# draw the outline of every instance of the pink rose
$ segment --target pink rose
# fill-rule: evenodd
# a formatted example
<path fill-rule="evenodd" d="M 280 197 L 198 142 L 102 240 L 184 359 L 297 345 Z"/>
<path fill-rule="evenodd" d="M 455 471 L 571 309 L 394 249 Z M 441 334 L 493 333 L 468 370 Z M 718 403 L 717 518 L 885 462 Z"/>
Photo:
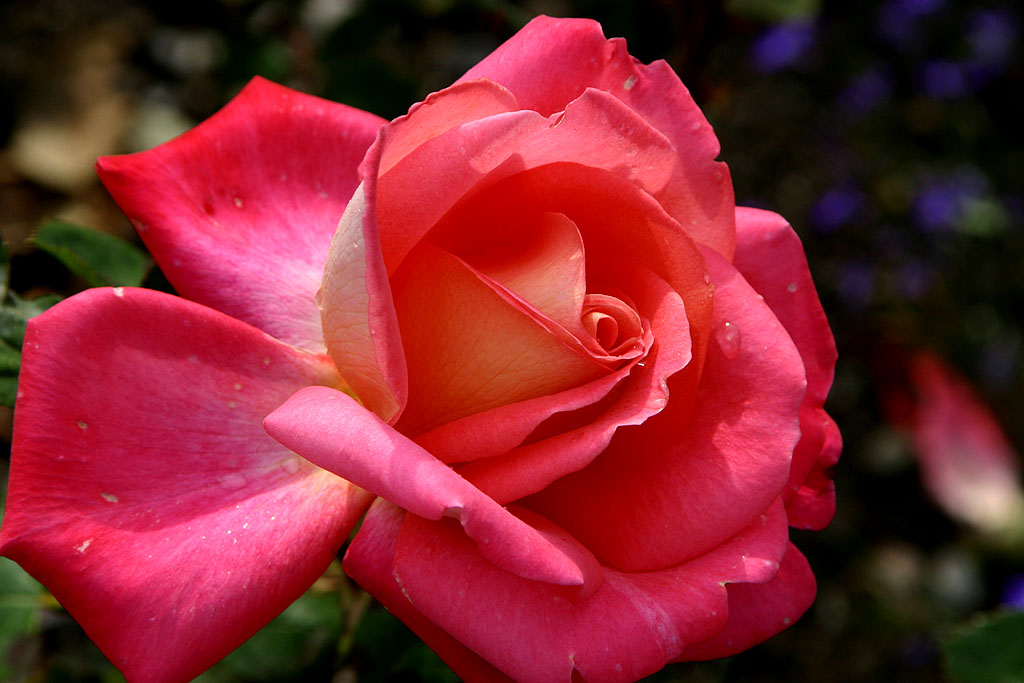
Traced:
<path fill-rule="evenodd" d="M 324 570 L 369 505 L 369 511 L 345 556 L 345 570 L 413 628 L 466 680 L 633 681 L 672 661 L 727 656 L 762 640 L 797 620 L 813 599 L 815 584 L 807 562 L 788 541 L 788 527 L 822 528 L 834 513 L 830 470 L 839 454 L 839 433 L 823 409 L 835 361 L 834 344 L 795 233 L 774 213 L 735 207 L 729 175 L 711 128 L 667 63 L 640 64 L 593 22 L 539 17 L 465 76 L 392 122 L 256 79 L 217 116 L 175 140 L 146 153 L 100 160 L 100 176 L 184 299 L 139 289 L 92 289 L 33 320 L 26 341 L 2 550 L 47 585 L 112 661 L 132 680 L 188 680 L 234 648 L 302 593 Z"/>

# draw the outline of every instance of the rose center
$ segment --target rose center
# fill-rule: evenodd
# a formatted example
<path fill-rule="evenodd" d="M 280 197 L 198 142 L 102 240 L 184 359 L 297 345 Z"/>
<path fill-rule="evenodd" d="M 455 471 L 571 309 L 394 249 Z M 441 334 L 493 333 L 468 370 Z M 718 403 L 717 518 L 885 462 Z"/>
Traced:
<path fill-rule="evenodd" d="M 616 297 L 600 294 L 587 294 L 584 299 L 581 320 L 584 329 L 608 355 L 615 356 L 622 355 L 638 344 L 642 335 L 642 326 L 640 317 L 634 308 Z"/>

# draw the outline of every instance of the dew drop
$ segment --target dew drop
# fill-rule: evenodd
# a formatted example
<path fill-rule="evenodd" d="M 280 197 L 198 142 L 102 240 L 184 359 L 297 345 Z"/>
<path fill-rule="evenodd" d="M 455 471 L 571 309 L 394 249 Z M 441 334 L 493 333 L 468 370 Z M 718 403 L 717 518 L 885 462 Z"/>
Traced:
<path fill-rule="evenodd" d="M 79 421 L 78 420 L 77 425 L 80 429 L 85 430 L 88 428 L 88 424 L 84 421 Z"/>
<path fill-rule="evenodd" d="M 130 222 L 136 230 L 140 233 L 146 232 L 148 229 L 148 225 L 139 219 L 135 218 L 129 220 Z"/>
<path fill-rule="evenodd" d="M 623 84 L 623 89 L 629 90 L 633 88 L 637 81 L 637 77 L 635 74 L 628 77 Z"/>
<path fill-rule="evenodd" d="M 108 493 L 101 493 L 101 497 L 108 502 L 115 503 L 119 502 L 118 496 Z"/>
<path fill-rule="evenodd" d="M 112 292 L 115 296 L 119 297 L 123 297 L 124 295 L 124 291 L 122 287 L 114 287 L 113 289 L 112 287 Z"/>
<path fill-rule="evenodd" d="M 729 322 L 725 322 L 715 333 L 716 340 L 724 356 L 728 359 L 733 359 L 737 357 L 739 353 L 741 344 L 740 331 L 734 323 Z"/>
<path fill-rule="evenodd" d="M 238 208 L 242 208 L 243 206 L 243 200 L 239 197 L 234 197 L 233 200 L 234 205 Z"/>
<path fill-rule="evenodd" d="M 281 466 L 284 471 L 289 474 L 296 474 L 300 468 L 300 464 L 297 458 L 292 457 L 282 461 Z"/>
<path fill-rule="evenodd" d="M 797 289 L 797 286 L 795 282 L 794 283 L 790 283 L 787 287 L 787 291 L 791 293 L 795 293 Z"/>

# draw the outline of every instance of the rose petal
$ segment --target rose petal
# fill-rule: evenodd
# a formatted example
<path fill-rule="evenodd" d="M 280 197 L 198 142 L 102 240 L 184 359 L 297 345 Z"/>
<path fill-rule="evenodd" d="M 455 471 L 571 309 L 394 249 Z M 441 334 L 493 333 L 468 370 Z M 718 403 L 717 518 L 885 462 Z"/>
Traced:
<path fill-rule="evenodd" d="M 710 640 L 687 647 L 676 661 L 692 661 L 712 659 L 734 655 L 766 640 L 795 623 L 811 605 L 816 593 L 816 582 L 807 560 L 794 545 L 790 544 L 777 575 L 766 583 L 737 583 L 728 585 L 728 600 L 729 620 L 725 628 Z"/>
<path fill-rule="evenodd" d="M 648 574 L 626 574 L 605 568 L 605 580 L 593 595 L 577 601 L 566 600 L 563 588 L 524 580 L 490 565 L 452 523 L 433 522 L 406 515 L 396 542 L 392 540 L 397 517 L 380 515 L 368 517 L 345 557 L 346 571 L 358 581 L 378 587 L 393 576 L 397 587 L 374 592 L 403 616 L 411 613 L 403 601 L 516 681 L 569 681 L 579 674 L 584 680 L 633 681 L 660 668 L 687 644 L 704 640 L 724 626 L 727 614 L 726 583 L 737 581 L 766 581 L 775 575 L 787 543 L 784 511 L 781 503 L 770 506 L 765 515 L 726 543 L 687 564 Z M 460 653 L 449 652 L 449 661 L 462 676 Z M 389 558 L 381 556 L 394 551 L 393 570 L 388 572 Z"/>
<path fill-rule="evenodd" d="M 505 405 L 449 422 L 416 437 L 415 441 L 442 461 L 448 463 L 467 462 L 503 454 L 519 445 L 539 426 L 554 415 L 576 411 L 593 405 L 606 398 L 629 373 L 637 361 L 635 360 L 619 370 L 578 387 L 533 399 Z"/>
<path fill-rule="evenodd" d="M 470 254 L 493 243 L 494 235 L 515 235 L 520 226 L 536 224 L 545 213 L 563 214 L 578 228 L 586 248 L 586 272 L 589 292 L 616 294 L 605 287 L 627 287 L 630 278 L 622 276 L 623 270 L 639 266 L 648 269 L 667 282 L 683 299 L 690 325 L 694 356 L 702 361 L 709 335 L 713 288 L 701 252 L 679 225 L 647 194 L 630 182 L 607 171 L 571 163 L 551 163 L 509 177 L 467 197 L 456 206 L 430 234 L 427 241 L 453 253 Z M 695 388 L 699 371 L 690 381 Z"/>
<path fill-rule="evenodd" d="M 643 315 L 651 321 L 651 328 L 658 341 L 643 361 L 629 366 L 629 377 L 622 387 L 598 413 L 588 410 L 577 425 L 494 458 L 475 461 L 459 468 L 459 473 L 500 502 L 507 503 L 540 491 L 559 478 L 586 466 L 604 450 L 620 426 L 640 424 L 666 407 L 669 399 L 666 380 L 691 362 L 689 328 L 684 307 L 677 293 L 653 273 L 641 268 L 624 268 L 621 274 L 631 285 L 630 293 Z"/>
<path fill-rule="evenodd" d="M 361 587 L 387 606 L 388 611 L 406 624 L 467 683 L 513 683 L 513 681 L 418 612 L 402 594 L 400 585 L 394 581 L 393 560 L 405 511 L 379 497 L 374 502 L 363 521 L 357 538 L 350 547 L 345 557 L 345 570 L 350 576 L 359 571 Z M 349 561 L 356 570 L 350 570 Z"/>
<path fill-rule="evenodd" d="M 471 254 L 458 254 L 476 270 L 495 281 L 565 329 L 581 338 L 589 336 L 583 328 L 581 319 L 586 290 L 586 280 L 583 241 L 575 224 L 563 214 L 547 213 L 541 215 L 537 223 L 519 228 L 519 239 L 512 243 L 504 241 L 484 251 Z"/>
<path fill-rule="evenodd" d="M 132 155 L 100 158 L 97 168 L 100 178 L 134 225 L 166 276 L 182 295 L 255 325 L 286 342 L 317 352 L 325 350 L 315 298 L 331 236 L 358 182 L 357 167 L 383 120 L 371 114 L 306 95 L 256 77 L 221 111 L 189 132 L 152 150 Z"/>
<path fill-rule="evenodd" d="M 528 505 L 578 537 L 602 562 L 626 571 L 645 571 L 677 564 L 718 545 L 758 516 L 782 490 L 788 476 L 792 452 L 799 437 L 798 413 L 805 386 L 803 364 L 792 342 L 772 312 L 731 265 L 709 249 L 703 249 L 716 288 L 713 324 L 718 342 L 710 346 L 694 408 L 676 405 L 673 379 L 669 380 L 669 402 L 664 411 L 648 420 L 641 429 L 619 430 L 603 454 L 586 468 L 559 480 L 529 500 Z"/>
<path fill-rule="evenodd" d="M 310 461 L 396 504 L 418 516 L 436 520 L 445 517 L 457 517 L 468 536 L 476 542 L 483 556 L 504 570 L 532 580 L 577 587 L 584 592 L 594 589 L 599 576 L 595 559 L 578 544 L 567 545 L 550 534 L 536 529 L 501 507 L 445 465 L 343 393 L 323 387 L 310 387 L 300 391 L 267 417 L 265 424 L 269 434 Z"/>
<path fill-rule="evenodd" d="M 652 193 L 663 190 L 678 158 L 667 139 L 614 97 L 596 90 L 588 90 L 565 108 L 564 114 L 545 118 L 532 111 L 520 111 L 469 121 L 427 141 L 379 176 L 377 210 L 385 261 L 392 273 L 412 247 L 464 196 L 514 173 L 555 162 L 574 163 L 609 171 Z M 438 178 L 429 192 L 422 192 L 423 178 Z M 375 173 L 369 157 L 364 166 L 367 174 Z M 409 126 L 417 122 L 413 112 L 408 119 Z M 447 90 L 436 95 L 439 102 L 445 98 Z M 475 233 L 480 226 L 467 226 Z M 387 140 L 387 128 L 381 138 Z"/>
<path fill-rule="evenodd" d="M 301 386 L 341 381 L 327 360 L 297 350 L 216 311 L 156 291 L 128 289 L 89 290 L 30 320 L 24 348 L 7 509 L 0 538 L 0 549 L 46 585 L 129 680 L 174 681 L 191 679 L 243 642 L 302 593 L 323 572 L 371 499 L 367 494 L 305 462 L 265 435 L 262 417 Z"/>
<path fill-rule="evenodd" d="M 814 486 L 820 487 L 817 495 L 808 489 L 811 470 L 823 474 L 834 465 L 840 449 L 837 430 L 823 407 L 832 383 L 837 355 L 833 337 L 813 283 L 799 238 L 782 216 L 767 211 L 738 207 L 737 212 L 737 247 L 734 264 L 756 291 L 760 293 L 789 333 L 802 357 L 807 375 L 808 386 L 801 409 L 801 439 L 795 450 L 786 495 L 791 525 L 819 530 L 829 523 L 834 513 L 834 494 L 831 476 L 816 476 Z M 831 429 L 835 431 L 826 445 L 826 432 Z M 796 496 L 801 487 L 805 492 Z"/>
<path fill-rule="evenodd" d="M 409 402 L 397 425 L 404 434 L 415 435 L 470 414 L 579 386 L 608 372 L 606 367 L 567 342 L 576 340 L 562 336 L 526 311 L 517 309 L 456 257 L 425 243 L 412 253 L 391 281 L 409 368 Z"/>
<path fill-rule="evenodd" d="M 671 215 L 687 229 L 697 242 L 711 247 L 728 259 L 732 258 L 735 242 L 732 187 L 726 164 L 714 161 L 720 152 L 719 144 L 710 126 L 685 87 L 668 64 L 660 60 L 646 66 L 629 56 L 623 39 L 605 39 L 599 23 L 583 19 L 556 19 L 542 16 L 536 18 L 498 49 L 467 72 L 458 82 L 486 78 L 499 83 L 512 92 L 521 107 L 549 115 L 562 110 L 588 87 L 600 89 L 623 101 L 645 121 L 665 135 L 678 152 L 679 161 L 664 188 L 655 194 Z"/>
<path fill-rule="evenodd" d="M 460 83 L 430 95 L 422 102 L 411 107 L 408 114 L 393 121 L 381 130 L 380 140 L 375 144 L 380 148 L 381 158 L 376 173 L 381 176 L 421 145 L 459 125 L 498 114 L 518 111 L 519 107 L 513 95 L 499 84 L 486 80 L 479 80 Z"/>
<path fill-rule="evenodd" d="M 395 420 L 404 408 L 408 395 L 407 367 L 389 282 L 383 264 L 375 217 L 366 207 L 373 205 L 374 182 L 361 184 L 346 209 L 330 245 L 317 302 L 320 307 L 322 330 L 327 349 L 339 370 L 366 407 L 388 420 Z"/>

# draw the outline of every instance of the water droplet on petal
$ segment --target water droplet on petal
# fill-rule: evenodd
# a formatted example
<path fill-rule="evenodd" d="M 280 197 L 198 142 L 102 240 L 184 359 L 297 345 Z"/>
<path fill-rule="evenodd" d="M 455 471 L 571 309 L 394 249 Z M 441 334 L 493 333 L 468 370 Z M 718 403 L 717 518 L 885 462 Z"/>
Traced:
<path fill-rule="evenodd" d="M 233 199 L 234 205 L 238 208 L 242 208 L 243 206 L 243 200 L 239 197 L 234 197 Z"/>
<path fill-rule="evenodd" d="M 733 323 L 726 322 L 716 330 L 715 335 L 716 340 L 724 356 L 728 359 L 735 359 L 739 354 L 741 341 L 739 328 Z"/>
<path fill-rule="evenodd" d="M 627 90 L 632 89 L 638 80 L 635 74 L 628 77 L 623 84 L 623 88 Z"/>
<path fill-rule="evenodd" d="M 292 457 L 283 461 L 281 464 L 282 469 L 289 474 L 295 474 L 299 471 L 300 467 L 300 463 L 298 458 Z"/>
<path fill-rule="evenodd" d="M 101 497 L 108 502 L 113 503 L 119 502 L 119 498 L 115 494 L 105 493 L 101 493 Z"/>
<path fill-rule="evenodd" d="M 794 281 L 793 283 L 788 284 L 787 291 L 791 293 L 795 293 L 797 289 L 797 285 Z"/>
<path fill-rule="evenodd" d="M 114 287 L 113 289 L 112 287 L 112 292 L 115 296 L 119 297 L 123 297 L 124 293 L 124 291 L 122 287 Z"/>

